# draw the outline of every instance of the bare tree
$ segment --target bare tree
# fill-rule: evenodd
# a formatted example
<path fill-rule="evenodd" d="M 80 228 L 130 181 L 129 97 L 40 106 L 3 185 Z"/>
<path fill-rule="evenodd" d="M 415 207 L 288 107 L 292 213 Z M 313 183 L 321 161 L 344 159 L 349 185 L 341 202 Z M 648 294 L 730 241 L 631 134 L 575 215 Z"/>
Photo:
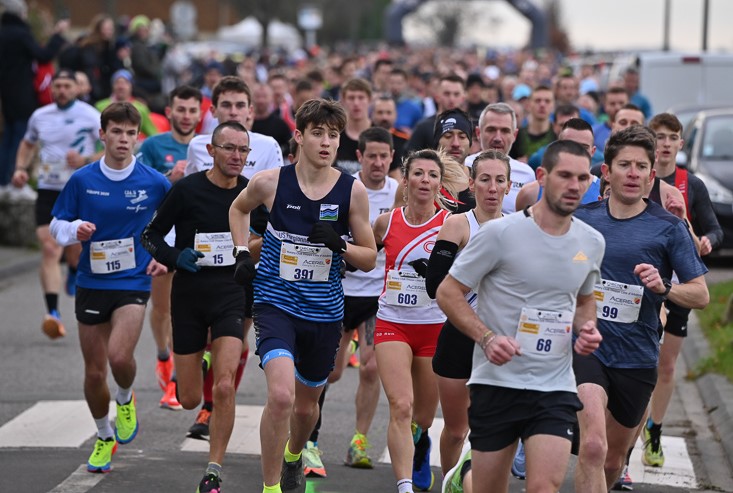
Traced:
<path fill-rule="evenodd" d="M 461 0 L 442 0 L 438 2 L 428 2 L 411 15 L 412 20 L 417 23 L 420 27 L 433 33 L 435 43 L 441 46 L 450 47 L 456 45 L 460 36 L 487 19 L 489 10 L 485 2 Z"/>
<path fill-rule="evenodd" d="M 269 25 L 271 21 L 276 19 L 288 23 L 296 24 L 298 8 L 302 4 L 301 0 L 229 0 L 238 13 L 243 16 L 252 16 L 262 25 L 262 33 L 261 46 L 264 48 L 268 47 L 268 39 Z"/>

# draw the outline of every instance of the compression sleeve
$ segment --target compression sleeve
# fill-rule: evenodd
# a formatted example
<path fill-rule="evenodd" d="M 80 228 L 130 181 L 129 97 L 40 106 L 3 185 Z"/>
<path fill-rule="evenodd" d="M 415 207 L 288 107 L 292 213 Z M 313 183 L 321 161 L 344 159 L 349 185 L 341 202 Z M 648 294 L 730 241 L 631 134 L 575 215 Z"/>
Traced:
<path fill-rule="evenodd" d="M 64 220 L 60 220 L 54 217 L 49 226 L 50 232 L 57 243 L 61 246 L 67 246 L 72 244 L 79 243 L 76 234 L 78 228 L 83 222 L 80 218 L 72 222 Z"/>
<path fill-rule="evenodd" d="M 178 214 L 179 206 L 184 197 L 178 197 L 178 192 L 181 187 L 176 184 L 170 190 L 148 224 L 143 231 L 141 235 L 141 242 L 144 247 L 153 257 L 157 261 L 165 265 L 171 271 L 175 270 L 178 257 L 181 253 L 177 248 L 169 246 L 165 241 L 165 237 L 174 225 Z"/>
<path fill-rule="evenodd" d="M 444 240 L 438 240 L 431 253 L 428 264 L 426 283 L 427 293 L 431 299 L 435 299 L 438 287 L 449 271 L 455 259 L 458 249 L 458 245 L 452 242 Z"/>

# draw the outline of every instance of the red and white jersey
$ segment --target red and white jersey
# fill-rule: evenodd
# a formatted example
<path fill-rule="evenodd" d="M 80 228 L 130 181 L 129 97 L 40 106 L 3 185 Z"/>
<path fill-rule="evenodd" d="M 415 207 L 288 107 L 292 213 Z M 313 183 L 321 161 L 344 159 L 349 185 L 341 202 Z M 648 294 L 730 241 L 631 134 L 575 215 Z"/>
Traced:
<path fill-rule="evenodd" d="M 385 283 L 379 302 L 378 318 L 396 323 L 411 324 L 423 324 L 442 323 L 447 319 L 434 300 L 430 299 L 424 291 L 425 282 L 423 278 L 415 276 L 415 270 L 408 262 L 423 258 L 427 260 L 430 256 L 440 229 L 450 213 L 442 209 L 422 225 L 413 225 L 408 223 L 404 215 L 404 207 L 392 211 L 383 239 L 384 249 L 386 254 Z"/>

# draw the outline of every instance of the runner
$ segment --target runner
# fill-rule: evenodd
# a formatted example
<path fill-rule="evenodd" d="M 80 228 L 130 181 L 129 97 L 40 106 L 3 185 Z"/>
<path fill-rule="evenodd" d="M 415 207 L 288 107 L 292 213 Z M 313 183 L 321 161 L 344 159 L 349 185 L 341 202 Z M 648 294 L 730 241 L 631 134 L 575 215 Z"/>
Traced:
<path fill-rule="evenodd" d="M 599 272 L 604 250 L 603 238 L 590 227 L 572 216 L 590 182 L 589 156 L 583 147 L 573 141 L 558 141 L 549 146 L 537 174 L 545 192 L 539 202 L 525 211 L 485 224 L 465 248 L 438 289 L 437 300 L 451 322 L 474 341 L 473 365 L 469 382 L 471 402 L 469 417 L 473 485 L 485 492 L 507 492 L 512 459 L 518 438 L 525 443 L 528 469 L 527 492 L 559 491 L 568 465 L 576 413 L 581 407 L 572 370 L 572 351 L 587 355 L 599 346 L 601 339 L 595 325 L 594 285 L 600 280 Z M 478 313 L 474 312 L 466 298 L 471 289 L 478 289 Z M 454 472 L 446 482 L 461 484 L 461 477 Z M 572 333 L 579 335 L 573 345 Z M 462 465 L 457 472 L 466 472 Z"/>
<path fill-rule="evenodd" d="M 643 199 L 653 182 L 656 144 L 653 132 L 643 126 L 631 126 L 612 135 L 606 145 L 603 173 L 610 186 L 610 199 L 587 205 L 576 212 L 576 217 L 587 222 L 604 235 L 607 247 L 602 269 L 602 282 L 597 287 L 599 329 L 604 338 L 604 344 L 590 356 L 575 356 L 573 364 L 578 383 L 578 393 L 584 407 L 578 414 L 580 430 L 580 446 L 575 476 L 575 491 L 601 492 L 611 488 L 621 474 L 625 457 L 644 414 L 656 381 L 659 350 L 658 318 L 662 302 L 667 298 L 684 307 L 704 308 L 710 300 L 703 275 L 707 270 L 698 255 L 684 221 L 670 214 L 657 204 Z M 678 275 L 679 285 L 670 282 L 673 272 Z"/>
<path fill-rule="evenodd" d="M 249 180 L 259 171 L 283 166 L 282 152 L 277 142 L 271 137 L 256 133 L 251 131 L 252 117 L 251 110 L 251 90 L 243 80 L 234 76 L 224 76 L 215 87 L 212 96 L 211 113 L 218 122 L 238 122 L 248 129 L 250 151 L 241 174 Z M 208 439 L 213 399 L 212 390 L 213 378 L 208 361 L 209 354 L 205 352 L 204 367 L 208 369 L 203 388 L 203 404 L 193 424 L 188 431 L 188 437 L 199 439 Z M 210 136 L 200 135 L 193 138 L 189 145 L 185 175 L 213 168 L 213 160 L 206 146 L 210 144 Z M 247 334 L 252 324 L 251 315 L 252 293 L 248 291 L 248 315 L 245 319 L 245 329 L 243 350 L 234 385 L 238 388 L 242 378 L 249 353 Z"/>
<path fill-rule="evenodd" d="M 264 237 L 257 275 L 254 281 L 254 312 L 258 354 L 267 379 L 268 397 L 260 424 L 262 451 L 263 492 L 305 492 L 302 451 L 318 417 L 318 399 L 334 363 L 343 320 L 343 291 L 341 283 L 340 266 L 342 258 L 358 269 L 369 271 L 375 267 L 376 249 L 369 226 L 367 193 L 363 185 L 332 167 L 347 115 L 339 103 L 322 100 L 310 100 L 302 105 L 296 115 L 295 138 L 300 147 L 299 160 L 295 165 L 259 172 L 233 203 L 230 210 L 230 225 L 235 246 L 239 251 L 235 276 L 242 283 L 250 283 L 254 275 L 254 264 L 245 246 L 249 235 L 250 212 L 263 203 L 271 213 Z M 354 242 L 347 244 L 344 239 L 350 232 Z"/>
<path fill-rule="evenodd" d="M 152 167 L 167 177 L 174 184 L 183 177 L 186 164 L 186 156 L 189 143 L 194 137 L 196 127 L 201 118 L 200 108 L 202 96 L 199 90 L 189 86 L 179 86 L 170 92 L 166 114 L 171 124 L 171 131 L 149 137 L 143 143 L 136 157 L 144 164 Z M 177 410 L 183 409 L 176 396 L 176 380 L 173 360 L 170 356 L 171 334 L 171 312 L 170 308 L 172 273 L 172 268 L 168 274 L 154 278 L 152 282 L 150 324 L 157 348 L 157 360 L 155 372 L 159 385 L 164 392 L 159 405 L 164 409 Z M 175 231 L 170 231 L 167 238 L 168 244 L 172 246 L 175 241 Z"/>
<path fill-rule="evenodd" d="M 403 164 L 403 190 L 406 205 L 380 215 L 374 223 L 374 235 L 378 245 L 383 245 L 386 259 L 384 287 L 380 296 L 375 331 L 375 350 L 380 378 L 389 402 L 390 420 L 388 431 L 388 448 L 399 493 L 414 492 L 413 487 L 427 492 L 432 486 L 434 479 L 429 463 L 430 440 L 428 433 L 437 409 L 438 399 L 437 380 L 430 366 L 439 333 L 445 319 L 436 302 L 427 296 L 424 276 L 412 265 L 424 265 L 433 248 L 436 237 L 449 212 L 441 208 L 436 208 L 444 169 L 441 155 L 434 151 L 426 149 L 410 153 Z"/>
<path fill-rule="evenodd" d="M 38 175 L 38 192 L 35 206 L 36 234 L 41 246 L 42 260 L 39 271 L 47 311 L 41 327 L 47 336 L 53 339 L 64 336 L 66 332 L 58 308 L 58 298 L 61 287 L 61 273 L 59 262 L 63 253 L 69 268 L 66 283 L 67 294 L 74 295 L 76 288 L 76 269 L 81 249 L 77 243 L 63 248 L 56 243 L 49 230 L 49 225 L 52 219 L 51 211 L 57 198 L 73 172 L 98 158 L 96 147 L 99 143 L 99 123 L 100 113 L 90 105 L 76 99 L 78 88 L 73 71 L 61 70 L 53 77 L 52 90 L 54 102 L 34 111 L 28 122 L 28 128 L 18 149 L 12 183 L 17 188 L 24 188 L 29 180 L 31 163 L 37 147 L 40 147 L 40 167 Z"/>
<path fill-rule="evenodd" d="M 136 372 L 134 353 L 142 328 L 151 285 L 150 276 L 165 274 L 168 269 L 151 258 L 140 242 L 140 235 L 170 187 L 168 180 L 151 168 L 138 164 L 132 153 L 140 128 L 141 116 L 131 103 L 112 103 L 102 112 L 100 136 L 106 150 L 102 159 L 73 174 L 60 194 L 52 211 L 51 233 L 57 242 L 63 245 L 80 241 L 82 246 L 77 283 L 76 310 L 81 348 L 84 361 L 84 394 L 97 427 L 97 440 L 86 467 L 91 472 L 108 472 L 111 467 L 111 457 L 119 444 L 128 444 L 138 433 L 135 396 L 132 389 Z M 114 432 L 108 418 L 110 393 L 107 383 L 108 363 L 118 387 L 115 399 L 117 408 Z"/>
<path fill-rule="evenodd" d="M 469 212 L 449 217 L 439 232 L 427 269 L 426 287 L 429 296 L 434 299 L 439 284 L 447 274 L 457 255 L 477 232 L 481 225 L 489 220 L 502 217 L 502 204 L 511 187 L 509 157 L 500 152 L 491 150 L 480 153 L 474 160 L 469 185 L 470 192 L 474 195 L 477 206 Z M 441 330 L 432 364 L 433 370 L 437 376 L 441 408 L 445 423 L 440 440 L 441 467 L 444 474 L 458 461 L 461 448 L 468 432 L 469 393 L 466 384 L 470 376 L 474 342 L 459 331 L 447 320 Z M 476 294 L 472 292 L 467 296 L 472 307 L 476 309 Z"/>
<path fill-rule="evenodd" d="M 249 151 L 248 133 L 240 123 L 226 121 L 214 130 L 208 150 L 214 159 L 214 167 L 207 171 L 193 174 L 176 183 L 143 233 L 143 243 L 155 258 L 175 273 L 172 294 L 173 347 L 178 379 L 178 394 L 184 408 L 193 409 L 200 404 L 203 379 L 201 364 L 211 326 L 211 358 L 214 380 L 209 463 L 197 493 L 220 493 L 222 462 L 234 424 L 235 408 L 235 379 L 242 350 L 246 305 L 244 289 L 233 280 L 235 258 L 231 254 L 233 248 L 228 220 L 229 205 L 246 186 L 247 180 L 240 175 Z M 175 247 L 166 244 L 165 236 L 173 226 L 176 231 Z"/>

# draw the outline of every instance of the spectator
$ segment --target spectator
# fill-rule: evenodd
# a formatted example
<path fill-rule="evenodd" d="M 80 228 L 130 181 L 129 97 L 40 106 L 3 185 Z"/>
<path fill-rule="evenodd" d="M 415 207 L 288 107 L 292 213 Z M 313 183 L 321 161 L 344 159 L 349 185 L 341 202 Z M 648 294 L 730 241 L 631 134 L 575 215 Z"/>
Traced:
<path fill-rule="evenodd" d="M 132 70 L 135 75 L 135 88 L 140 90 L 147 98 L 153 97 L 161 93 L 161 59 L 158 53 L 149 46 L 150 27 L 151 23 L 150 19 L 144 15 L 138 15 L 131 20 L 128 30 L 130 37 Z"/>
<path fill-rule="evenodd" d="M 34 91 L 34 61 L 45 63 L 51 61 L 59 51 L 65 41 L 62 35 L 69 27 L 69 20 L 58 21 L 54 29 L 54 33 L 44 48 L 35 41 L 27 20 L 27 6 L 23 0 L 3 0 L 2 4 L 6 8 L 0 17 L 0 100 L 4 124 L 3 138 L 0 144 L 0 188 L 5 188 L 9 184 L 15 168 L 15 160 L 19 144 L 26 132 L 28 119 L 39 104 Z"/>
<path fill-rule="evenodd" d="M 115 39 L 114 22 L 112 18 L 105 14 L 99 14 L 93 19 L 91 24 L 90 33 L 77 42 L 77 50 L 75 64 L 68 68 L 84 72 L 87 76 L 91 85 L 91 100 L 95 102 L 107 97 L 112 93 L 111 77 L 114 72 L 123 67 L 122 62 L 117 56 L 115 48 Z"/>

